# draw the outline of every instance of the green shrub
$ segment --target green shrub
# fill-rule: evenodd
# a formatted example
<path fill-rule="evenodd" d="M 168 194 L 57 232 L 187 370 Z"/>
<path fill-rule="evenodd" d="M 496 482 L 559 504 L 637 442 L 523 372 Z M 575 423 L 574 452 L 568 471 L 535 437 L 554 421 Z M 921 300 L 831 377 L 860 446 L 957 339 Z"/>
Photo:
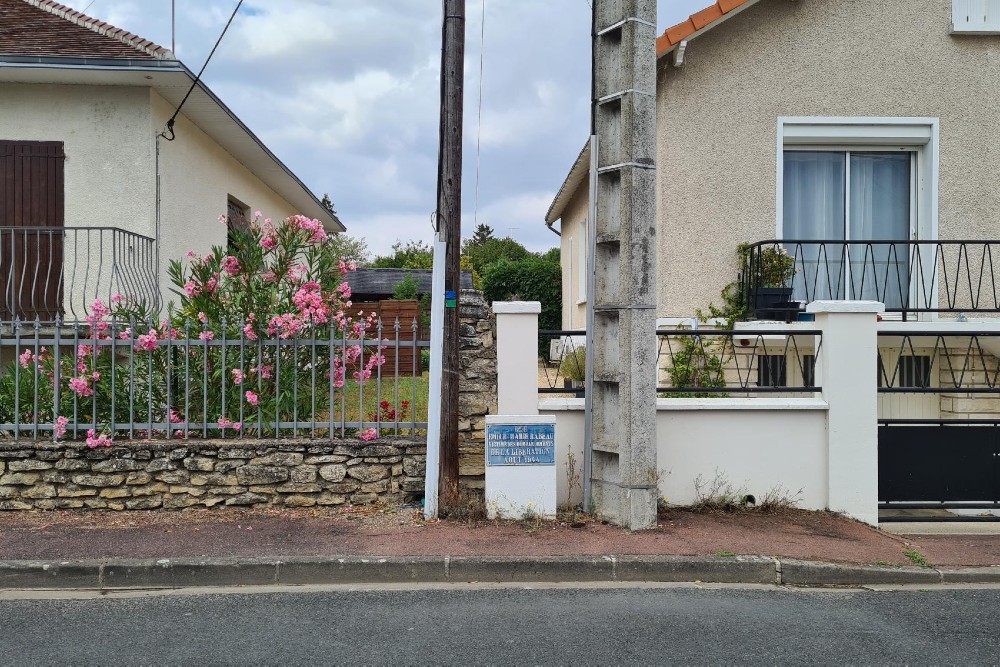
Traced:
<path fill-rule="evenodd" d="M 560 365 L 559 374 L 566 379 L 576 381 L 582 381 L 585 379 L 586 367 L 586 348 L 581 346 L 571 351 L 565 355 Z"/>

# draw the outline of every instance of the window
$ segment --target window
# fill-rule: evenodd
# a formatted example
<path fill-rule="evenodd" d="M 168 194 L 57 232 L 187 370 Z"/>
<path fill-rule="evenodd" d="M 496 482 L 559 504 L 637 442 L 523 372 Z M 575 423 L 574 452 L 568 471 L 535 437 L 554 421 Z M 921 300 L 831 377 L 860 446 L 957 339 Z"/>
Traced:
<path fill-rule="evenodd" d="M 1000 34 L 1000 0 L 952 0 L 953 7 L 952 26 L 952 33 L 991 34 Z"/>
<path fill-rule="evenodd" d="M 52 321 L 63 311 L 62 275 L 64 244 L 64 147 L 62 142 L 44 141 L 0 141 L 0 259 L 0 320 L 14 319 Z M 101 224 L 94 221 L 81 221 L 85 225 Z"/>
<path fill-rule="evenodd" d="M 801 240 L 803 244 L 785 244 L 788 251 L 797 253 L 797 272 L 792 283 L 795 300 L 844 299 L 870 299 L 885 302 L 888 311 L 900 310 L 916 299 L 936 300 L 934 281 L 911 271 L 915 253 L 925 253 L 908 242 L 912 240 L 936 240 L 938 223 L 939 120 L 935 118 L 824 117 L 782 117 L 778 119 L 776 233 L 778 239 Z"/>
<path fill-rule="evenodd" d="M 761 387 L 783 387 L 787 386 L 787 370 L 786 357 L 783 355 L 762 355 L 758 357 L 758 376 L 757 385 Z"/>
<path fill-rule="evenodd" d="M 229 195 L 227 203 L 227 247 L 232 249 L 234 240 L 233 235 L 233 230 L 245 230 L 249 228 L 250 207 L 233 197 Z"/>
<path fill-rule="evenodd" d="M 931 360 L 930 356 L 912 355 L 899 357 L 897 368 L 897 378 L 896 387 L 921 388 L 925 388 L 931 386 Z"/>

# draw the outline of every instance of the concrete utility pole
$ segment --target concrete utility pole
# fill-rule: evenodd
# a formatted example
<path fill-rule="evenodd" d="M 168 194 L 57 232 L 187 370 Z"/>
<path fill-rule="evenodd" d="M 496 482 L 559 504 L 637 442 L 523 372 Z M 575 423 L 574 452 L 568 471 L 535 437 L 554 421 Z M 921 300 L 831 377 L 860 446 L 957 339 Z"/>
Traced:
<path fill-rule="evenodd" d="M 443 0 L 443 15 L 439 165 L 437 192 L 437 221 L 446 243 L 444 324 L 441 409 L 441 449 L 439 487 L 440 505 L 444 508 L 456 505 L 459 493 L 459 476 L 458 415 L 460 359 L 459 352 L 459 319 L 461 231 L 461 200 L 465 23 L 465 0 Z"/>
<path fill-rule="evenodd" d="M 588 386 L 592 388 L 591 409 L 588 414 L 591 452 L 591 492 L 598 512 L 613 522 L 633 530 L 656 526 L 657 477 L 656 442 L 656 314 L 655 161 L 655 40 L 656 0 L 593 0 L 593 90 L 592 133 L 597 136 L 596 206 L 595 235 L 590 241 L 595 270 L 594 291 L 586 306 L 593 311 L 588 339 Z"/>

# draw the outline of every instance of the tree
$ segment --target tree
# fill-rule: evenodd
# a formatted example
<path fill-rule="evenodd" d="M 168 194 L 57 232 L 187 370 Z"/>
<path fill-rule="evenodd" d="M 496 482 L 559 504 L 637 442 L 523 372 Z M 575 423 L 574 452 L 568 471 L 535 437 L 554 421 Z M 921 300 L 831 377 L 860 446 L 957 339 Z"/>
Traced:
<path fill-rule="evenodd" d="M 488 268 L 500 259 L 506 259 L 512 261 L 519 261 L 533 255 L 523 245 L 508 236 L 501 239 L 489 238 L 480 245 L 474 245 L 470 243 L 463 254 L 467 254 L 471 259 L 473 268 L 481 275 L 485 276 Z"/>
<path fill-rule="evenodd" d="M 541 303 L 541 313 L 539 319 L 539 329 L 544 330 L 556 330 L 561 328 L 562 293 L 561 284 L 561 269 L 559 264 L 534 255 L 530 255 L 517 261 L 502 258 L 490 265 L 483 277 L 483 292 L 487 302 L 514 300 L 537 301 Z M 547 349 L 547 341 L 540 343 L 540 350 Z"/>
<path fill-rule="evenodd" d="M 561 249 L 558 247 L 553 247 L 547 251 L 539 254 L 541 258 L 555 263 L 560 265 L 561 259 Z"/>
<path fill-rule="evenodd" d="M 463 241 L 462 248 L 463 254 L 467 254 L 469 248 L 474 247 L 481 246 L 488 241 L 494 239 L 493 235 L 494 229 L 483 222 L 476 227 L 472 237 Z"/>
<path fill-rule="evenodd" d="M 337 215 L 334 205 L 328 193 L 324 193 L 324 194 L 321 200 L 321 204 L 334 215 Z"/>
<path fill-rule="evenodd" d="M 370 252 L 367 246 L 366 240 L 362 238 L 354 238 L 342 233 L 331 235 L 326 243 L 331 247 L 330 252 L 335 256 L 354 261 L 359 265 L 363 265 L 369 262 L 370 258 Z"/>
<path fill-rule="evenodd" d="M 392 254 L 377 257 L 368 265 L 372 268 L 433 269 L 433 252 L 430 246 L 424 241 L 409 241 L 404 243 L 398 239 L 392 246 Z"/>

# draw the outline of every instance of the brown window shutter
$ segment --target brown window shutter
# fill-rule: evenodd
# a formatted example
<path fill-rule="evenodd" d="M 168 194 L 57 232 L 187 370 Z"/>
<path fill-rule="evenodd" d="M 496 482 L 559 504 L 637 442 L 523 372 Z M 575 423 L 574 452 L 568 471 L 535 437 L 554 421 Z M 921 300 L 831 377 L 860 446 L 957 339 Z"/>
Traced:
<path fill-rule="evenodd" d="M 64 236 L 64 150 L 62 142 L 14 141 L 0 141 L 0 298 L 0 319 L 12 318 L 52 320 L 62 311 L 62 271 Z M 17 228 L 51 228 L 53 231 L 24 229 Z"/>

